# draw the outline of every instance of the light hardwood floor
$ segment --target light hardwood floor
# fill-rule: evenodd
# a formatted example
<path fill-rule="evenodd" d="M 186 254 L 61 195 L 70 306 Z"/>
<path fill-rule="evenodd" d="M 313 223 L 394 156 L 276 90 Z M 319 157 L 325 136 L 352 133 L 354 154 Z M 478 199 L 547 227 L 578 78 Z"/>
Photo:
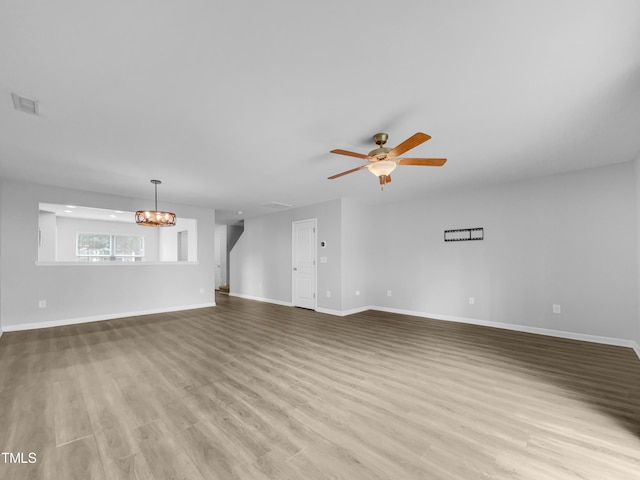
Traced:
<path fill-rule="evenodd" d="M 0 448 L 2 452 L 36 452 L 36 464 L 0 464 L 0 478 L 5 480 L 180 479 L 301 480 L 305 479 L 392 480 L 431 479 L 631 480 L 640 478 L 640 362 L 631 349 L 614 347 L 378 312 L 367 312 L 342 318 L 219 295 L 218 307 L 25 332 L 5 333 L 0 340 Z"/>

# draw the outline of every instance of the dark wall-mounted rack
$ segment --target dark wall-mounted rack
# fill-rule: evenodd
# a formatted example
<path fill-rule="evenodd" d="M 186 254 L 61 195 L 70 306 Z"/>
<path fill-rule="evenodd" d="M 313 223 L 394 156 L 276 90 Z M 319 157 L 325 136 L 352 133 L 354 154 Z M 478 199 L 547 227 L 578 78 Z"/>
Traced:
<path fill-rule="evenodd" d="M 465 229 L 444 230 L 444 242 L 460 241 L 484 240 L 484 228 L 467 228 Z"/>

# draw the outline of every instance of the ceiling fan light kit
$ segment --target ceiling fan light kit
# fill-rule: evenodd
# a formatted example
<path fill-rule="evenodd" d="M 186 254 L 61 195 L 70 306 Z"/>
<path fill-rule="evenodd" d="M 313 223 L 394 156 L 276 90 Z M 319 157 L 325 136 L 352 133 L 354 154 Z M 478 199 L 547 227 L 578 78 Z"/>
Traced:
<path fill-rule="evenodd" d="M 387 176 L 395 169 L 397 165 L 395 161 L 387 160 L 382 160 L 371 164 L 367 167 L 369 171 L 373 174 L 377 176 Z"/>
<path fill-rule="evenodd" d="M 419 132 L 392 149 L 383 146 L 388 139 L 388 134 L 384 133 L 378 133 L 373 136 L 374 141 L 378 147 L 370 152 L 366 155 L 339 149 L 332 150 L 330 153 L 345 155 L 368 160 L 371 163 L 328 177 L 328 179 L 333 179 L 367 168 L 370 172 L 378 177 L 382 189 L 384 189 L 384 185 L 391 181 L 390 173 L 399 165 L 430 166 L 442 166 L 446 162 L 446 158 L 398 158 L 409 150 L 425 142 L 431 138 L 430 136 L 421 132 Z"/>
<path fill-rule="evenodd" d="M 387 160 L 381 160 L 371 164 L 367 167 L 370 172 L 379 178 L 380 185 L 382 191 L 384 189 L 384 185 L 391 181 L 390 173 L 395 169 L 397 165 L 395 161 Z"/>
<path fill-rule="evenodd" d="M 136 211 L 135 216 L 136 224 L 143 226 L 164 227 L 171 226 L 175 226 L 177 219 L 175 213 L 170 212 L 158 211 L 157 206 L 157 185 L 162 183 L 160 180 L 149 180 L 155 186 L 155 210 L 142 210 Z"/>

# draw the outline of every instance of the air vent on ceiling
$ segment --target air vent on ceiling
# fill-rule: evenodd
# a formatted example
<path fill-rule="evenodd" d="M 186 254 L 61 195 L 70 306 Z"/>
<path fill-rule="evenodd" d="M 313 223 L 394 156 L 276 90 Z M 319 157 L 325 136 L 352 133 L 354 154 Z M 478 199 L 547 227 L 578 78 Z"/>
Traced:
<path fill-rule="evenodd" d="M 39 103 L 35 100 L 31 99 L 12 93 L 12 97 L 15 109 L 22 112 L 29 114 L 35 115 L 39 115 Z"/>
<path fill-rule="evenodd" d="M 293 206 L 292 205 L 280 202 L 277 202 L 273 201 L 269 203 L 268 203 L 263 206 L 271 208 L 280 209 L 290 208 Z"/>

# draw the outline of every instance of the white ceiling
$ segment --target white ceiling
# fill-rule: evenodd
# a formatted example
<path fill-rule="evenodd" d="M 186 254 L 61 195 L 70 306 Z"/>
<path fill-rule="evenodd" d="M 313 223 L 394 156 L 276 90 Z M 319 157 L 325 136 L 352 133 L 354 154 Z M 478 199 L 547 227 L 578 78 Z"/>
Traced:
<path fill-rule="evenodd" d="M 106 221 L 112 221 L 126 223 L 135 223 L 135 212 L 105 209 L 81 206 L 56 204 L 39 202 L 39 212 L 48 212 L 53 213 L 58 217 Z"/>
<path fill-rule="evenodd" d="M 247 216 L 274 211 L 261 205 L 274 201 L 299 206 L 352 195 L 374 201 L 392 201 L 416 196 L 428 190 L 498 182 L 632 160 L 640 150 L 640 2 L 636 0 L 392 0 L 258 1 L 154 0 L 91 2 L 84 0 L 2 0 L 0 8 L 0 176 L 142 198 L 153 198 L 152 177 L 164 181 L 158 191 L 160 209 L 163 200 L 216 208 L 218 220 L 237 221 L 239 209 Z M 337 147 L 364 153 L 375 147 L 369 138 L 379 130 L 390 134 L 388 146 L 394 146 L 419 130 L 434 138 L 411 152 L 411 156 L 449 158 L 444 168 L 403 166 L 394 171 L 392 183 L 381 192 L 376 178 L 365 170 L 329 182 L 328 176 L 363 164 L 359 159 L 327 153 Z M 13 110 L 11 92 L 39 100 L 42 115 L 35 117 Z"/>

